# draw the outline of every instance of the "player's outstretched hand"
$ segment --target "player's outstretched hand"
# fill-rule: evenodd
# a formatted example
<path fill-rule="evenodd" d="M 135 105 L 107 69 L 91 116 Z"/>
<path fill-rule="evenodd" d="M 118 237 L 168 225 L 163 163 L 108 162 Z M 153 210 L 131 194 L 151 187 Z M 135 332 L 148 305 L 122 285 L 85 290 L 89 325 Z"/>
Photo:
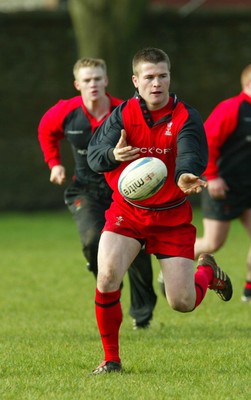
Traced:
<path fill-rule="evenodd" d="M 116 161 L 121 161 L 119 162 L 126 161 L 131 161 L 136 159 L 140 156 L 139 152 L 139 148 L 133 148 L 132 146 L 128 146 L 127 143 L 126 136 L 126 132 L 123 128 L 121 131 L 121 136 L 116 146 L 113 151 L 114 155 Z"/>
<path fill-rule="evenodd" d="M 185 173 L 181 174 L 178 181 L 178 185 L 181 190 L 186 194 L 188 195 L 196 193 L 200 193 L 202 190 L 202 188 L 207 186 L 207 182 L 206 182 L 195 175 L 190 173 Z"/>

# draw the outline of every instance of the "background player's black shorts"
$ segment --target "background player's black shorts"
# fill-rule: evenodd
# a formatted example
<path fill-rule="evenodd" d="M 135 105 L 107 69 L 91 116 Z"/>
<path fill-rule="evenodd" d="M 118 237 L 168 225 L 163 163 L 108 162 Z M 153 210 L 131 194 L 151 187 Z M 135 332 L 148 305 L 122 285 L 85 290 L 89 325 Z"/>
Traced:
<path fill-rule="evenodd" d="M 227 198 L 220 200 L 212 199 L 209 195 L 207 189 L 203 189 L 201 195 L 201 201 L 203 217 L 205 218 L 218 220 L 227 221 L 240 217 L 242 215 L 243 211 L 249 208 L 251 209 L 251 188 L 244 191 L 244 190 L 240 192 L 231 190 L 227 193 Z"/>

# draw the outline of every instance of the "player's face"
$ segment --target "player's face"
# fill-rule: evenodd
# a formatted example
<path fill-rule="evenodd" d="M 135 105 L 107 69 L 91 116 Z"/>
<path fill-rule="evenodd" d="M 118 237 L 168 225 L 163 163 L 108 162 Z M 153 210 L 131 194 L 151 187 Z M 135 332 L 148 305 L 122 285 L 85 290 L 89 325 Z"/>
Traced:
<path fill-rule="evenodd" d="M 166 63 L 162 62 L 155 64 L 147 62 L 141 62 L 137 67 L 137 75 L 133 75 L 132 79 L 135 87 L 137 88 L 140 95 L 146 102 L 148 109 L 153 110 L 159 109 L 165 106 L 168 102 L 169 98 L 170 76 L 170 72 Z"/>
<path fill-rule="evenodd" d="M 76 78 L 74 82 L 75 88 L 80 91 L 83 98 L 87 101 L 95 101 L 100 99 L 105 94 L 107 85 L 108 85 L 108 80 L 106 75 L 104 71 L 101 67 L 85 67 L 78 70 Z"/>

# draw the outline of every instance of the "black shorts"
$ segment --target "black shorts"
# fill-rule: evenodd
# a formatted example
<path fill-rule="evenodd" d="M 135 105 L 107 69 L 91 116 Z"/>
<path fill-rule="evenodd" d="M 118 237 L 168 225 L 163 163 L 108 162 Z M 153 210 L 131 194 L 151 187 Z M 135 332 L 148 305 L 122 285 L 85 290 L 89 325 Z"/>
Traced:
<path fill-rule="evenodd" d="M 207 189 L 203 189 L 201 196 L 202 212 L 204 218 L 219 220 L 224 221 L 228 221 L 237 218 L 239 218 L 246 209 L 251 209 L 251 188 L 246 190 L 240 191 L 236 191 L 230 190 L 227 194 L 227 198 L 220 200 L 212 199 L 209 195 Z"/>
<path fill-rule="evenodd" d="M 81 241 L 83 247 L 90 246 L 90 242 L 92 239 L 92 248 L 96 259 L 96 253 L 98 246 L 98 241 L 100 237 L 100 234 L 105 223 L 105 212 L 111 203 L 111 189 L 106 185 L 105 187 L 95 184 L 81 185 L 76 182 L 72 182 L 65 191 L 64 196 L 64 200 L 76 223 Z M 91 257 L 89 257 L 89 262 Z"/>

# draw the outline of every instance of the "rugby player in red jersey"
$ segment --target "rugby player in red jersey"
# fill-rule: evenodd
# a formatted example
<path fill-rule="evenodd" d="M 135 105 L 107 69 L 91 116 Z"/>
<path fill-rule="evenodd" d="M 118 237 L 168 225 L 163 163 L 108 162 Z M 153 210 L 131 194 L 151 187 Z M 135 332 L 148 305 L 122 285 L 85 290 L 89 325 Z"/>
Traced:
<path fill-rule="evenodd" d="M 251 63 L 243 69 L 241 76 L 241 92 L 237 95 L 221 102 L 216 106 L 207 119 L 204 124 L 207 137 L 209 152 L 209 160 L 207 168 L 204 174 L 208 183 L 207 190 L 203 191 L 202 198 L 203 228 L 204 228 L 203 236 L 196 239 L 195 246 L 195 257 L 198 257 L 201 252 L 214 252 L 220 249 L 226 241 L 230 228 L 232 220 L 239 218 L 251 239 Z M 246 280 L 241 298 L 243 302 L 251 302 L 251 246 L 248 251 L 247 260 L 247 265 Z"/>
<path fill-rule="evenodd" d="M 175 310 L 184 313 L 193 311 L 202 301 L 208 288 L 214 290 L 224 302 L 232 298 L 232 287 L 230 279 L 217 265 L 213 257 L 208 254 L 200 255 L 196 272 L 194 272 L 194 246 L 196 230 L 192 223 L 192 211 L 187 196 L 193 193 L 199 193 L 206 184 L 200 177 L 207 165 L 208 153 L 206 137 L 201 117 L 195 109 L 178 99 L 175 94 L 169 94 L 170 78 L 170 63 L 168 55 L 162 50 L 157 48 L 146 48 L 137 52 L 133 59 L 133 83 L 136 89 L 136 95 L 116 108 L 113 112 L 97 130 L 88 146 L 88 161 L 91 168 L 97 173 L 105 173 L 107 181 L 113 191 L 113 201 L 106 213 L 106 222 L 100 239 L 98 255 L 98 272 L 95 302 L 96 306 L 96 317 L 104 352 L 104 361 L 93 371 L 94 375 L 112 372 L 120 372 L 122 368 L 119 350 L 119 333 L 122 317 L 120 298 L 120 284 L 125 273 L 143 245 L 148 253 L 156 255 L 163 274 L 168 304 Z M 168 177 L 163 187 L 152 197 L 139 202 L 128 203 L 119 192 L 117 185 L 120 174 L 131 161 L 144 156 L 156 156 L 165 163 L 168 171 Z"/>

